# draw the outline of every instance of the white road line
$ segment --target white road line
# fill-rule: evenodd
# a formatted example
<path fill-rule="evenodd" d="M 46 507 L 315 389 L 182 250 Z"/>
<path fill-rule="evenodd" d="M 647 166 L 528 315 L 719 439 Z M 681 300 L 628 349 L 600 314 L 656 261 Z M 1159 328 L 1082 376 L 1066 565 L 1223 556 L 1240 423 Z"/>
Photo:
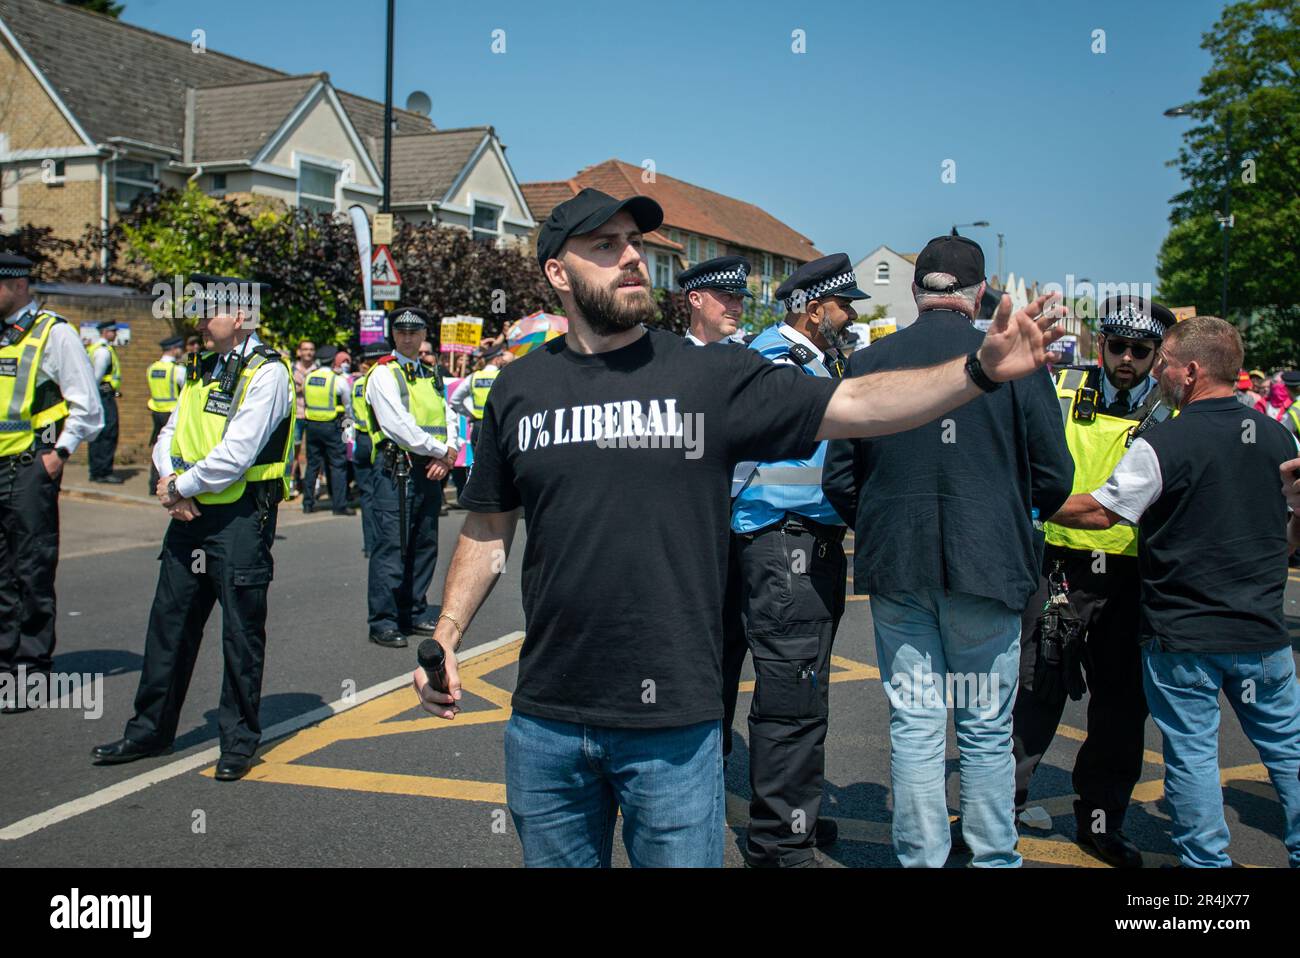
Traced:
<path fill-rule="evenodd" d="M 203 751 L 187 756 L 87 795 L 18 821 L 0 830 L 0 840 L 17 840 L 48 827 L 104 806 L 148 787 L 216 762 L 220 755 L 220 746 L 213 746 Z M 357 693 L 348 700 L 340 699 L 279 723 L 263 732 L 262 745 L 360 705 L 402 687 L 410 682 L 410 671 Z M 469 650 L 459 658 L 459 663 L 464 663 L 523 638 L 525 632 L 515 631 Z"/>

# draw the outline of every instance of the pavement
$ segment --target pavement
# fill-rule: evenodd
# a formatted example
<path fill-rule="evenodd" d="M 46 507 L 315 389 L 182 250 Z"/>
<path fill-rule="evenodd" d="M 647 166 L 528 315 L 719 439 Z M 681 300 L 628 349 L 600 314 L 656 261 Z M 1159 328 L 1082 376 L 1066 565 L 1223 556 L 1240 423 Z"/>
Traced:
<path fill-rule="evenodd" d="M 512 561 L 467 633 L 462 656 L 465 712 L 449 723 L 421 712 L 408 685 L 416 649 L 384 650 L 366 641 L 365 576 L 359 517 L 302 514 L 298 502 L 282 503 L 275 553 L 262 710 L 265 740 L 252 773 L 239 783 L 215 782 L 216 710 L 221 672 L 218 613 L 210 621 L 182 715 L 175 753 L 122 766 L 93 767 L 91 746 L 116 739 L 131 714 L 166 514 L 146 496 L 146 476 L 138 474 L 121 487 L 90 484 L 73 470 L 64 478 L 56 672 L 91 675 L 82 692 L 67 695 L 59 707 L 0 717 L 0 768 L 4 769 L 4 800 L 0 805 L 0 866 L 313 866 L 370 865 L 519 866 L 521 850 L 505 805 L 502 741 L 523 627 L 517 559 Z M 835 648 L 824 813 L 838 820 L 842 839 L 828 851 L 829 865 L 897 867 L 890 841 L 889 750 L 886 701 L 876 668 L 868 598 L 851 596 Z M 1219 739 L 1233 859 L 1249 866 L 1284 867 L 1281 810 L 1263 767 L 1226 707 Z M 1085 728 L 1085 701 L 1067 706 L 1063 727 L 1034 780 L 1030 801 L 1052 815 L 1051 830 L 1021 829 L 1026 866 L 1105 867 L 1074 845 L 1070 771 Z M 1153 867 L 1172 861 L 1158 732 L 1148 722 L 1146 765 L 1125 827 Z M 749 796 L 746 721 L 753 674 L 746 669 L 729 769 L 727 866 L 739 867 Z M 430 596 L 435 603 L 464 513 L 453 511 L 441 521 L 439 568 Z M 1293 570 L 1286 600 L 1294 646 L 1300 646 L 1300 575 Z M 957 809 L 957 753 L 951 733 L 947 750 L 949 807 Z M 627 864 L 621 843 L 615 842 L 615 863 Z"/>

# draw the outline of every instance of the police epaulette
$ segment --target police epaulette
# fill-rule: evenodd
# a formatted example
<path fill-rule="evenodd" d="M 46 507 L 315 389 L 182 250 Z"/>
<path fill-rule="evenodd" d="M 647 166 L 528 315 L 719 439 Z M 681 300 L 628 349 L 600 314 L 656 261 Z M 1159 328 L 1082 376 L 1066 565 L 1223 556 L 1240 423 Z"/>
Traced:
<path fill-rule="evenodd" d="M 270 361 L 276 361 L 281 358 L 281 354 L 276 350 L 270 346 L 264 343 L 259 343 L 253 350 L 253 355 L 259 355 Z"/>
<path fill-rule="evenodd" d="M 815 355 L 812 350 L 800 343 L 790 343 L 789 354 L 801 365 L 806 365 L 814 359 Z"/>

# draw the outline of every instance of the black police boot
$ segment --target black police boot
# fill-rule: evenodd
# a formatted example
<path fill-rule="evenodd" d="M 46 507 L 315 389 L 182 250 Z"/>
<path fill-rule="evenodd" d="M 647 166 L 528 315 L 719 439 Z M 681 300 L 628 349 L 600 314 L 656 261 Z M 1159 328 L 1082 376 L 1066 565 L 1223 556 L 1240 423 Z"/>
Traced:
<path fill-rule="evenodd" d="M 369 641 L 386 648 L 406 648 L 408 645 L 406 638 L 401 631 L 395 630 L 385 630 L 381 632 L 371 632 L 369 635 Z"/>
<path fill-rule="evenodd" d="M 111 743 L 97 746 L 92 749 L 92 758 L 99 764 L 121 764 L 144 758 L 172 753 L 172 745 L 161 746 L 149 745 L 133 741 L 125 737 Z"/>
<path fill-rule="evenodd" d="M 233 754 L 222 754 L 215 770 L 215 778 L 219 781 L 233 781 L 244 777 L 250 769 L 253 762 L 253 757 L 249 756 Z"/>
<path fill-rule="evenodd" d="M 1115 868 L 1141 868 L 1143 864 L 1142 854 L 1135 844 L 1123 834 L 1118 825 L 1122 820 L 1122 816 L 1105 813 L 1107 822 L 1116 821 L 1116 827 L 1100 832 L 1093 832 L 1093 809 L 1076 800 L 1075 809 L 1077 830 L 1076 843 L 1081 847 Z"/>

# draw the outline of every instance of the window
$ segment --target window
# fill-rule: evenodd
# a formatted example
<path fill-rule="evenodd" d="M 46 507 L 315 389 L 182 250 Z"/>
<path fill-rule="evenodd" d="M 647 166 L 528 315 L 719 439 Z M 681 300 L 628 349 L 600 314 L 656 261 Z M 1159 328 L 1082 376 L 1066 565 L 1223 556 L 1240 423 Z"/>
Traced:
<path fill-rule="evenodd" d="M 876 277 L 875 282 L 878 284 L 888 284 L 890 281 L 890 267 L 888 262 L 881 261 L 876 267 Z"/>
<path fill-rule="evenodd" d="M 227 189 L 227 174 L 223 172 L 211 174 L 211 191 L 219 193 L 224 193 Z"/>
<path fill-rule="evenodd" d="M 792 261 L 788 259 L 782 259 L 782 277 L 787 277 L 793 273 L 795 267 Z"/>
<path fill-rule="evenodd" d="M 679 230 L 675 229 L 669 229 L 669 238 L 675 243 L 681 244 L 681 236 Z"/>
<path fill-rule="evenodd" d="M 699 252 L 699 242 L 698 238 L 694 236 L 690 236 L 687 241 L 687 254 L 689 262 L 693 265 L 700 261 Z"/>
<path fill-rule="evenodd" d="M 499 227 L 502 208 L 474 201 L 472 234 L 476 241 L 494 245 L 498 240 L 500 233 Z"/>
<path fill-rule="evenodd" d="M 117 159 L 113 163 L 114 192 L 115 204 L 119 210 L 126 210 L 137 197 L 146 193 L 156 192 L 158 187 L 156 165 L 151 162 L 123 159 Z"/>
<path fill-rule="evenodd" d="M 338 171 L 305 163 L 300 164 L 298 182 L 298 206 L 313 212 L 329 214 L 337 210 L 335 195 L 339 175 Z"/>
<path fill-rule="evenodd" d="M 765 278 L 772 276 L 773 259 L 772 255 L 764 252 L 762 260 L 762 276 Z"/>
<path fill-rule="evenodd" d="M 673 255 L 666 252 L 654 252 L 654 284 L 655 288 L 671 289 L 673 282 Z"/>
<path fill-rule="evenodd" d="M 707 259 L 712 259 L 717 257 L 717 246 L 714 240 L 711 239 L 707 241 Z"/>

